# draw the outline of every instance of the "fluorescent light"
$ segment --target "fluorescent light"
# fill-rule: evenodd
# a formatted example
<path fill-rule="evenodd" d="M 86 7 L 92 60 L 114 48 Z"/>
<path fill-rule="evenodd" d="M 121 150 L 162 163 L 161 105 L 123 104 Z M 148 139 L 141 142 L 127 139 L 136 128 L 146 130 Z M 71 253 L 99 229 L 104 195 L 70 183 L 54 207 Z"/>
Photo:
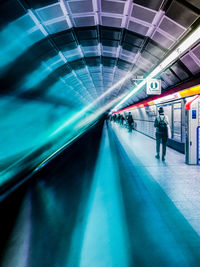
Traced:
<path fill-rule="evenodd" d="M 193 45 L 198 41 L 200 40 L 200 25 L 196 30 L 187 37 L 174 51 L 158 65 L 146 78 L 147 79 L 153 78 L 170 65 L 176 60 L 184 53 Z M 135 87 L 134 87 L 132 91 L 116 105 L 112 110 L 117 109 L 126 101 L 132 96 L 134 95 L 145 85 L 146 81 L 147 80 L 144 80 L 140 83 Z"/>

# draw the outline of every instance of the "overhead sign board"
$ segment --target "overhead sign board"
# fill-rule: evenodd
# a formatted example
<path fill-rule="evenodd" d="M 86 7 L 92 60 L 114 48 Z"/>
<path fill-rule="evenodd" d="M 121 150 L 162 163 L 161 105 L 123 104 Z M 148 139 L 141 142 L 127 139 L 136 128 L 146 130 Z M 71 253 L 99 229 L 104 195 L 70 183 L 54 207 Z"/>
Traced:
<path fill-rule="evenodd" d="M 148 81 L 147 79 L 146 88 L 146 93 L 149 95 L 160 95 L 161 93 L 161 80 L 153 79 L 149 79 Z"/>

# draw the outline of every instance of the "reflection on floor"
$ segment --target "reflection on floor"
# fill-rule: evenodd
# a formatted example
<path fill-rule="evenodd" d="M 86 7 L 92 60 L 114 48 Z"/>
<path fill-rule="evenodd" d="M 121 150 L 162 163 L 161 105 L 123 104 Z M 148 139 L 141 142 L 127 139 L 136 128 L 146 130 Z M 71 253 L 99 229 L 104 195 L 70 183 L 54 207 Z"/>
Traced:
<path fill-rule="evenodd" d="M 118 125 L 105 123 L 99 149 L 92 136 L 77 144 L 71 156 L 67 151 L 52 162 L 26 191 L 2 259 L 2 267 L 44 266 L 91 267 L 120 267 L 179 266 L 183 267 L 192 266 L 199 266 L 200 260 L 200 198 L 199 194 L 200 182 L 198 181 L 199 167 L 185 165 L 183 155 L 168 148 L 166 162 L 155 159 L 155 141 L 137 132 L 129 133 Z"/>

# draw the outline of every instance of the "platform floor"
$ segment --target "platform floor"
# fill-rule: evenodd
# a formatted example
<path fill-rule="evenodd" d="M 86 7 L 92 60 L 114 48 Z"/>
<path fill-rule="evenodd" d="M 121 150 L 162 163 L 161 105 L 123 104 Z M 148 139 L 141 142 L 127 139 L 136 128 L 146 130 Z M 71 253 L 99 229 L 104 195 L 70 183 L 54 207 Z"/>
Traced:
<path fill-rule="evenodd" d="M 185 155 L 178 152 L 168 147 L 167 148 L 166 161 L 159 160 L 155 158 L 156 152 L 156 145 L 154 140 L 136 131 L 128 133 L 126 129 L 122 128 L 118 125 L 112 123 L 112 128 L 116 135 L 121 145 L 126 152 L 134 167 L 137 167 L 138 170 L 145 175 L 148 175 L 156 181 L 175 205 L 189 222 L 196 232 L 200 235 L 200 166 L 185 164 Z"/>
<path fill-rule="evenodd" d="M 104 129 L 96 170 L 90 194 L 87 219 L 79 266 L 165 266 L 200 266 L 200 208 L 199 204 L 200 198 L 200 179 L 199 174 L 200 168 L 195 166 L 189 166 L 184 163 L 184 155 L 168 148 L 166 162 L 155 159 L 155 141 L 137 132 L 129 133 L 123 128 L 115 124 L 107 124 Z"/>
<path fill-rule="evenodd" d="M 101 138 L 100 145 L 95 143 L 92 137 L 77 143 L 75 149 L 73 146 L 73 161 L 70 151 L 66 151 L 51 162 L 44 169 L 29 187 L 23 197 L 21 193 L 15 197 L 24 199 L 19 203 L 19 210 L 8 239 L 0 264 L 4 267 L 42 266 L 55 267 L 159 267 L 200 267 L 200 166 L 186 166 L 183 155 L 167 147 L 166 162 L 155 159 L 155 140 L 135 131 L 131 133 L 115 124 L 105 123 Z M 12 210 L 12 201 L 9 210 Z"/>

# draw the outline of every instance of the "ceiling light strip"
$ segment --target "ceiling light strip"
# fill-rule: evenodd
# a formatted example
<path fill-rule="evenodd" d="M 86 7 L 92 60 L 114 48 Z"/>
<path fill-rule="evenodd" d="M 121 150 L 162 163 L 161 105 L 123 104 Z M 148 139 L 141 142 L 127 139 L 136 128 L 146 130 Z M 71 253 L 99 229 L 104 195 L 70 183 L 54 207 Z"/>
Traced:
<path fill-rule="evenodd" d="M 188 36 L 174 51 L 155 68 L 146 78 L 147 79 L 142 81 L 138 86 L 133 88 L 133 90 L 124 98 L 114 107 L 113 111 L 116 110 L 131 97 L 140 91 L 141 88 L 146 84 L 146 80 L 152 78 L 156 76 L 162 71 L 165 69 L 181 56 L 183 54 L 192 46 L 200 40 L 200 25 L 195 31 Z"/>

